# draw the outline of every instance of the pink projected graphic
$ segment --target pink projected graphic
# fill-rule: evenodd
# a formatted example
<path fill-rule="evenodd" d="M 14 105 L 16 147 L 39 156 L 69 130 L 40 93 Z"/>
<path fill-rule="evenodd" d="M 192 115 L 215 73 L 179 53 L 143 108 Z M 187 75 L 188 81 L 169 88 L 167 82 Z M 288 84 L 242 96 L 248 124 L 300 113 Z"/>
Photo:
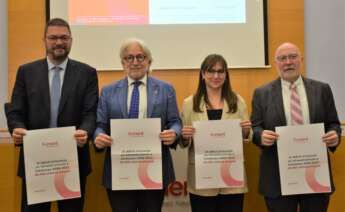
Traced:
<path fill-rule="evenodd" d="M 162 188 L 162 184 L 160 183 L 155 182 L 152 180 L 151 179 L 148 173 L 148 168 L 150 163 L 152 163 L 153 162 L 145 161 L 140 163 L 139 162 L 138 170 L 138 174 L 140 181 L 145 188 L 154 189 L 158 189 Z"/>
<path fill-rule="evenodd" d="M 93 0 L 74 0 L 69 2 L 69 22 L 73 25 L 125 25 L 148 24 L 148 0 L 143 0 L 139 1 L 133 0 L 98 0 L 96 5 Z"/>
<path fill-rule="evenodd" d="M 221 167 L 221 175 L 222 179 L 226 185 L 230 186 L 231 187 L 240 187 L 244 185 L 244 182 L 239 180 L 237 180 L 231 176 L 230 169 L 230 167 L 233 162 L 234 161 L 227 160 L 222 163 L 220 169 Z"/>
<path fill-rule="evenodd" d="M 330 192 L 331 190 L 332 189 L 328 186 L 321 185 L 317 180 L 316 177 L 316 167 L 308 167 L 307 169 L 306 167 L 305 177 L 308 184 L 311 189 L 315 192 L 319 193 L 326 192 Z"/>

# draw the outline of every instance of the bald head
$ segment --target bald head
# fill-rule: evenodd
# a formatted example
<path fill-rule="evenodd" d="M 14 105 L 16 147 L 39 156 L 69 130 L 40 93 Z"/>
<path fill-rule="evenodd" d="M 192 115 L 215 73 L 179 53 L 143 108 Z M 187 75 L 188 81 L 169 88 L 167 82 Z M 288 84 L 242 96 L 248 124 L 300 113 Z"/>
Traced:
<path fill-rule="evenodd" d="M 276 49 L 275 56 L 275 63 L 279 74 L 282 79 L 291 82 L 293 82 L 298 79 L 298 78 L 301 74 L 301 67 L 303 59 L 301 55 L 301 53 L 299 49 L 296 45 L 292 43 L 287 42 L 282 44 Z"/>
<path fill-rule="evenodd" d="M 295 44 L 288 42 L 286 42 L 282 44 L 276 49 L 275 53 L 275 57 L 277 60 L 277 56 L 281 53 L 280 52 L 285 50 L 288 49 L 295 51 L 297 53 L 298 53 L 299 56 L 301 56 L 301 54 L 299 49 Z"/>

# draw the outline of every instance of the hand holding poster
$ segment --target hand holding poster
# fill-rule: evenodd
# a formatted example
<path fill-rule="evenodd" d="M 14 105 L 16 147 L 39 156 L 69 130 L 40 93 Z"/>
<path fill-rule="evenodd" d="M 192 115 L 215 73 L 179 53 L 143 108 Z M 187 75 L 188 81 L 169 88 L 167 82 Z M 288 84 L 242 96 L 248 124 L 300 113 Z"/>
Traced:
<path fill-rule="evenodd" d="M 276 127 L 276 131 L 279 135 L 279 139 L 277 142 L 277 148 L 278 152 L 280 176 L 282 195 L 302 194 L 311 193 L 322 193 L 331 191 L 329 170 L 326 144 L 322 140 L 322 136 L 324 133 L 324 124 L 311 124 L 309 125 L 301 125 L 280 127 Z"/>
<path fill-rule="evenodd" d="M 35 130 L 29 130 L 24 137 L 23 145 L 24 151 L 26 182 L 28 205 L 32 204 L 58 200 L 75 198 L 80 197 L 80 190 L 79 173 L 77 147 L 74 137 L 75 127 L 65 127 L 61 128 L 55 128 Z"/>
<path fill-rule="evenodd" d="M 196 188 L 200 189 L 207 188 L 244 187 L 244 168 L 243 151 L 242 132 L 239 119 L 235 119 L 233 120 L 201 121 L 193 122 L 193 126 L 195 127 L 194 144 L 195 152 L 195 162 Z"/>
<path fill-rule="evenodd" d="M 115 119 L 111 120 L 111 136 L 113 140 L 113 143 L 111 147 L 112 179 L 112 190 L 126 190 L 149 189 L 162 189 L 162 172 L 161 149 L 161 142 L 159 138 L 159 134 L 161 129 L 160 123 L 160 119 L 156 118 L 150 119 Z"/>

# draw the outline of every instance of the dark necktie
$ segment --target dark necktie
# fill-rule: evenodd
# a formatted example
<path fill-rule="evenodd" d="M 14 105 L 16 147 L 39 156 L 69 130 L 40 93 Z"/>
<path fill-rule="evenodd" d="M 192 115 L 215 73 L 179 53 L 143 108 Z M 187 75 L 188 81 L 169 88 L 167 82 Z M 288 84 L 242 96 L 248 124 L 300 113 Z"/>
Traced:
<path fill-rule="evenodd" d="M 139 87 L 141 83 L 141 81 L 136 81 L 132 83 L 134 87 L 132 92 L 130 106 L 129 111 L 128 118 L 138 118 L 139 112 Z"/>
<path fill-rule="evenodd" d="M 50 108 L 51 112 L 50 121 L 50 127 L 57 127 L 57 121 L 59 105 L 61 92 L 61 83 L 60 74 L 61 68 L 57 66 L 56 65 L 53 69 L 53 76 L 51 84 L 50 95 Z"/>

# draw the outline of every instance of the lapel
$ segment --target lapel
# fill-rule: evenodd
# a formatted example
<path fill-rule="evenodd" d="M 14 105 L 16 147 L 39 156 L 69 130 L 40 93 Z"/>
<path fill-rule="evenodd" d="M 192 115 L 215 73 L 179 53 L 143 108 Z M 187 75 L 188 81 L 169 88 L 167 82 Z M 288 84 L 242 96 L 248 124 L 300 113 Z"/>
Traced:
<path fill-rule="evenodd" d="M 76 83 L 78 80 L 78 66 L 70 59 L 69 59 L 67 64 L 64 77 L 63 82 L 61 93 L 60 103 L 59 104 L 59 113 L 61 112 L 71 93 L 76 93 L 79 91 L 74 91 L 76 84 Z"/>
<path fill-rule="evenodd" d="M 49 117 L 50 115 L 50 92 L 49 79 L 48 72 L 49 72 L 48 68 L 48 64 L 46 59 L 43 59 L 42 62 L 43 64 L 38 66 L 37 69 L 39 69 L 39 73 L 40 72 L 37 79 L 37 82 L 42 82 L 37 85 L 40 85 L 38 91 L 42 93 L 43 103 L 42 107 L 46 107 L 44 111 L 48 111 Z"/>
<path fill-rule="evenodd" d="M 193 113 L 195 117 L 191 120 L 195 120 L 206 121 L 208 120 L 207 110 L 205 102 L 203 96 L 200 103 L 200 109 L 204 112 L 198 113 Z M 227 104 L 225 100 L 224 102 L 223 111 L 222 113 L 221 120 L 228 119 L 229 113 L 226 112 L 229 110 L 229 109 Z"/>
<path fill-rule="evenodd" d="M 196 117 L 197 116 L 195 120 L 208 120 L 207 110 L 206 105 L 203 97 L 201 100 L 200 107 L 203 112 L 201 113 L 195 113 Z M 228 111 L 229 109 L 227 104 L 225 100 L 224 100 L 222 116 L 221 115 L 221 120 L 225 120 L 229 118 L 232 114 L 233 113 L 228 113 Z"/>
<path fill-rule="evenodd" d="M 316 113 L 316 104 L 314 103 L 315 99 L 316 94 L 317 96 L 316 89 L 313 89 L 313 86 L 311 81 L 307 79 L 302 77 L 303 82 L 305 87 L 308 104 L 309 114 L 310 123 L 314 123 L 316 121 L 314 121 L 316 116 L 315 111 Z"/>
<path fill-rule="evenodd" d="M 277 117 L 279 118 L 279 122 L 284 126 L 285 126 L 287 122 L 286 121 L 284 109 L 283 99 L 282 95 L 282 91 L 281 82 L 279 78 L 272 83 L 272 102 L 276 109 L 277 113 Z M 276 116 L 273 113 L 272 117 Z M 267 103 L 270 104 L 270 102 Z"/>
<path fill-rule="evenodd" d="M 230 117 L 232 113 L 228 113 L 229 109 L 227 104 L 225 100 L 223 100 L 223 110 L 221 118 L 221 120 L 224 120 L 229 118 L 229 115 Z"/>
<path fill-rule="evenodd" d="M 155 106 L 156 102 L 158 102 L 159 86 L 152 78 L 148 76 L 147 79 L 147 113 L 147 118 L 150 118 L 152 115 L 153 110 Z"/>
<path fill-rule="evenodd" d="M 127 104 L 128 90 L 128 83 L 127 76 L 126 78 L 119 82 L 118 86 L 119 92 L 117 92 L 119 96 L 115 96 L 117 97 L 114 99 L 111 100 L 113 101 L 118 101 L 119 103 L 120 109 L 122 114 L 124 118 L 128 118 L 128 108 Z M 115 104 L 110 104 L 113 105 L 117 105 Z"/>
<path fill-rule="evenodd" d="M 206 105 L 204 99 L 204 98 L 203 96 L 200 102 L 200 107 L 201 111 L 204 111 L 201 113 L 194 113 L 196 117 L 194 120 L 197 120 L 204 121 L 208 120 L 207 110 Z"/>

